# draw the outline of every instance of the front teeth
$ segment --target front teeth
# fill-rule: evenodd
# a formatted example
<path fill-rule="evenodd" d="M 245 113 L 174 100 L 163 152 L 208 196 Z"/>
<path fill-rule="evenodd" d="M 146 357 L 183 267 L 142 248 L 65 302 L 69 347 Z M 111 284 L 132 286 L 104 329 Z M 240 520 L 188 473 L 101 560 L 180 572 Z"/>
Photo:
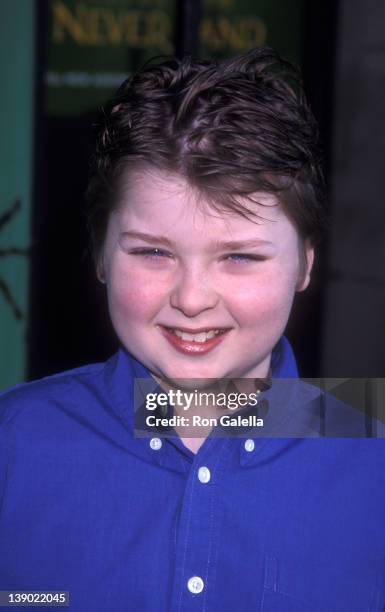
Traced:
<path fill-rule="evenodd" d="M 207 332 L 202 332 L 194 335 L 182 331 L 177 329 L 173 329 L 172 332 L 183 340 L 193 342 L 203 343 L 212 338 L 220 333 L 220 330 L 211 330 Z"/>

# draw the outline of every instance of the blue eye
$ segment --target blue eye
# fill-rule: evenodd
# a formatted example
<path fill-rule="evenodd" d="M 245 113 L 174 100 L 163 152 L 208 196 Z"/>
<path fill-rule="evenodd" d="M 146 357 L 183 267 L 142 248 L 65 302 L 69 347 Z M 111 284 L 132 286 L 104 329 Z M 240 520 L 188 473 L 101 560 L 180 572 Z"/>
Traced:
<path fill-rule="evenodd" d="M 227 256 L 226 256 L 228 260 L 238 263 L 247 263 L 251 261 L 262 261 L 264 258 L 258 255 L 250 254 L 238 253 L 234 253 Z"/>
<path fill-rule="evenodd" d="M 157 248 L 139 248 L 130 251 L 130 254 L 135 255 L 141 255 L 148 258 L 155 259 L 159 259 L 163 257 L 172 257 L 170 256 L 172 255 L 167 252 Z"/>

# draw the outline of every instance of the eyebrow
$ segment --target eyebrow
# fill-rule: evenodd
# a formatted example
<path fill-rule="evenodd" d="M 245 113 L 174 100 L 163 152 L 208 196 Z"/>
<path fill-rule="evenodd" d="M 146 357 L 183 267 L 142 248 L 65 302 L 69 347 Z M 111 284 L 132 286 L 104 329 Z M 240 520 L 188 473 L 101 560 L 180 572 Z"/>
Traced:
<path fill-rule="evenodd" d="M 245 248 L 249 248 L 263 246 L 273 246 L 272 242 L 266 240 L 256 239 L 248 239 L 250 240 L 220 241 L 215 241 L 211 244 L 216 248 L 221 249 L 237 250 Z M 171 247 L 175 246 L 175 243 L 166 237 L 162 236 L 154 235 L 136 231 L 126 231 L 121 232 L 120 237 L 137 238 L 151 244 L 165 245 Z"/>

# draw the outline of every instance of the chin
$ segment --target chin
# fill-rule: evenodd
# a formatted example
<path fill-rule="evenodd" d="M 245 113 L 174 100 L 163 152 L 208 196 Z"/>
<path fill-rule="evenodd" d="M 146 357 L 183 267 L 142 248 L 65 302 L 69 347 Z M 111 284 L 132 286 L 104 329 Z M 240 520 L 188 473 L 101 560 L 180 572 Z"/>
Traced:
<path fill-rule="evenodd" d="M 172 384 L 177 388 L 183 388 L 192 390 L 197 389 L 203 389 L 209 387 L 214 381 L 222 378 L 226 375 L 217 371 L 196 367 L 194 368 L 179 368 L 175 371 L 170 370 L 162 371 L 160 377 Z"/>
<path fill-rule="evenodd" d="M 171 385 L 173 388 L 178 389 L 190 391 L 198 390 L 200 391 L 211 388 L 213 379 L 205 379 L 199 378 L 201 379 L 185 378 L 186 379 L 180 378 L 176 379 L 172 378 L 168 378 L 167 383 Z"/>

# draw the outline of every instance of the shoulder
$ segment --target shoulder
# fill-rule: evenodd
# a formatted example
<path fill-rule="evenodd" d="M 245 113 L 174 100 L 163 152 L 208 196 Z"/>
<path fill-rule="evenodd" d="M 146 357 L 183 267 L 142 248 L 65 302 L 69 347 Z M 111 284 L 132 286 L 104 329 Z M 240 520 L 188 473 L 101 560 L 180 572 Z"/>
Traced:
<path fill-rule="evenodd" d="M 6 484 L 28 472 L 44 473 L 45 466 L 60 465 L 61 461 L 67 464 L 81 455 L 86 444 L 95 446 L 100 432 L 108 432 L 112 421 L 116 421 L 110 397 L 109 377 L 114 370 L 116 359 L 116 354 L 104 363 L 96 363 L 69 370 L 31 382 L 19 384 L 5 391 L 0 394 L 0 508 Z"/>
<path fill-rule="evenodd" d="M 23 414 L 23 418 L 30 413 L 36 414 L 49 408 L 64 402 L 70 404 L 82 390 L 88 389 L 88 394 L 95 388 L 99 387 L 101 383 L 100 379 L 103 375 L 103 371 L 109 362 L 90 364 L 65 371 L 30 382 L 21 383 L 0 393 L 0 429 L 13 421 Z"/>

